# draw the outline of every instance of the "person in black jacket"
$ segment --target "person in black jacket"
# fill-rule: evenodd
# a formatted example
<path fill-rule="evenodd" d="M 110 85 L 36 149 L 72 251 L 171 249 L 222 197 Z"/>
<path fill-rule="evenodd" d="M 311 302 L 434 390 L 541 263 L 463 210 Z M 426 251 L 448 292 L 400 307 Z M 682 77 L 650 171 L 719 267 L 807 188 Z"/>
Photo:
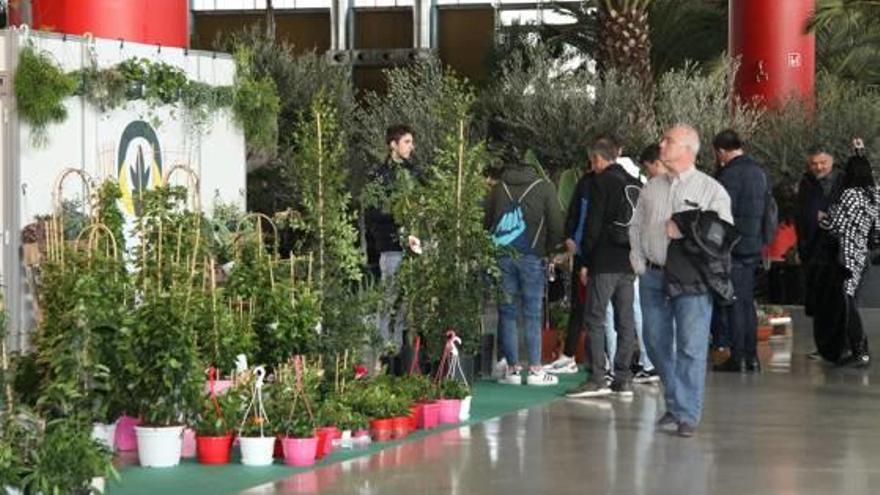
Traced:
<path fill-rule="evenodd" d="M 584 324 L 584 314 L 586 299 L 586 286 L 582 283 L 578 274 L 583 263 L 580 250 L 586 223 L 586 217 L 589 210 L 589 194 L 594 175 L 588 162 L 584 172 L 577 183 L 570 203 L 568 207 L 564 230 L 566 237 L 565 244 L 566 254 L 573 258 L 570 299 L 570 316 L 563 351 L 559 358 L 545 366 L 546 371 L 556 374 L 568 374 L 577 373 L 578 369 L 575 357 L 578 351 L 577 347 Z"/>
<path fill-rule="evenodd" d="M 714 367 L 715 371 L 761 371 L 757 353 L 757 317 L 754 300 L 755 274 L 761 259 L 764 242 L 762 228 L 768 195 L 772 194 L 767 175 L 760 165 L 743 150 L 743 143 L 736 131 L 728 129 L 717 134 L 712 142 L 715 154 L 721 167 L 715 178 L 724 186 L 730 197 L 734 224 L 741 237 L 732 252 L 731 277 L 736 298 L 732 305 L 715 304 L 715 311 L 720 317 L 720 330 L 714 336 L 718 341 L 713 343 L 718 347 L 731 347 L 730 359 Z"/>
<path fill-rule="evenodd" d="M 368 245 L 371 251 L 379 254 L 379 263 L 382 281 L 386 288 L 386 301 L 394 301 L 396 289 L 393 283 L 394 277 L 403 259 L 403 254 L 399 240 L 401 233 L 391 213 L 385 208 L 375 206 L 365 210 L 365 218 Z M 408 125 L 398 124 L 389 127 L 386 131 L 386 143 L 388 147 L 388 157 L 371 175 L 371 180 L 387 194 L 391 193 L 396 186 L 400 173 L 410 173 L 419 181 L 423 176 L 410 160 L 415 147 L 413 141 L 413 131 Z M 390 327 L 392 318 L 391 311 L 384 311 L 380 317 L 380 334 L 385 342 L 391 342 L 398 346 L 403 345 L 404 317 L 395 318 L 393 333 Z"/>
<path fill-rule="evenodd" d="M 590 205 L 586 220 L 586 230 L 580 247 L 584 265 L 578 274 L 587 287 L 587 304 L 585 316 L 590 338 L 590 372 L 586 381 L 567 393 L 567 397 L 578 398 L 600 397 L 611 395 L 632 396 L 631 364 L 636 345 L 635 319 L 633 307 L 635 274 L 629 260 L 630 245 L 628 231 L 635 204 L 628 203 L 627 188 L 632 185 L 638 191 L 642 184 L 633 178 L 616 162 L 618 149 L 612 141 L 600 138 L 592 147 L 589 154 L 595 176 L 589 192 Z M 605 351 L 606 313 L 609 302 L 613 305 L 617 345 L 613 366 L 616 374 L 610 388 L 605 383 Z"/>
<path fill-rule="evenodd" d="M 835 167 L 834 158 L 828 148 L 818 145 L 810 148 L 807 153 L 807 169 L 798 185 L 796 223 L 798 254 L 805 273 L 805 298 L 804 305 L 806 314 L 813 318 L 813 332 L 817 350 L 811 357 L 835 361 L 839 358 L 839 353 L 845 344 L 838 329 L 844 328 L 846 319 L 846 309 L 839 296 L 843 290 L 843 279 L 836 261 L 839 256 L 839 242 L 833 235 L 819 227 L 818 217 L 819 211 L 826 211 L 842 194 L 843 173 Z"/>

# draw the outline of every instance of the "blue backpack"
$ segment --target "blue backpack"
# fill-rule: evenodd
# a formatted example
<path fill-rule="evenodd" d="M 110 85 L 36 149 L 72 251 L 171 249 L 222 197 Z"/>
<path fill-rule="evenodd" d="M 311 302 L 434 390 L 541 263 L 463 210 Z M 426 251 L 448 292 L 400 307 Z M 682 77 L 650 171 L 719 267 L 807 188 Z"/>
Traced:
<path fill-rule="evenodd" d="M 506 183 L 500 182 L 509 199 L 509 203 L 494 227 L 492 237 L 493 243 L 498 247 L 511 247 L 524 254 L 531 254 L 540 232 L 543 227 L 544 221 L 543 217 L 537 230 L 535 238 L 530 244 L 527 234 L 527 226 L 524 219 L 522 200 L 544 179 L 539 179 L 532 183 L 528 187 L 518 199 L 514 199 Z"/>

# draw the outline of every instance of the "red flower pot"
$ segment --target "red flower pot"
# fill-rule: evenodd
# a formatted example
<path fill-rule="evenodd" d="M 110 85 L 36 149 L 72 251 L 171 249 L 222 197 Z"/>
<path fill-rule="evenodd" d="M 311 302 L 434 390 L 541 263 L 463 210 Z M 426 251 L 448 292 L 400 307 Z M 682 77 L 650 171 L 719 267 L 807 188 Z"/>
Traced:
<path fill-rule="evenodd" d="M 405 416 L 401 417 L 397 417 L 392 419 L 392 438 L 396 440 L 403 439 L 407 437 L 410 431 L 411 421 L 409 416 Z"/>
<path fill-rule="evenodd" d="M 279 436 L 277 436 L 274 446 L 273 453 L 273 458 L 280 459 L 284 459 L 284 454 L 282 442 L 282 438 Z"/>
<path fill-rule="evenodd" d="M 417 404 L 410 407 L 411 414 L 409 415 L 410 420 L 410 431 L 416 431 L 419 427 L 419 415 L 421 414 L 423 407 L 421 404 Z"/>
<path fill-rule="evenodd" d="M 229 464 L 232 442 L 232 434 L 220 437 L 197 436 L 196 441 L 197 459 L 200 464 L 212 465 L 225 464 Z"/>
<path fill-rule="evenodd" d="M 333 449 L 332 443 L 334 439 L 341 438 L 341 432 L 334 426 L 319 428 L 316 431 L 316 435 L 318 442 L 317 447 L 316 458 L 320 459 L 332 453 Z"/>
<path fill-rule="evenodd" d="M 381 442 L 392 440 L 392 419 L 376 419 L 369 422 L 371 436 L 374 441 Z"/>

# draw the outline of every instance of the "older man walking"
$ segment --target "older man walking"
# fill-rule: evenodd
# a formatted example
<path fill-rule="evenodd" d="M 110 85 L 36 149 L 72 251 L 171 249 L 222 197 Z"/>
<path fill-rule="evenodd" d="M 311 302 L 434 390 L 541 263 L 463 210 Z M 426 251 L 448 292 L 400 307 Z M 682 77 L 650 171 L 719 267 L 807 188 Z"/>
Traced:
<path fill-rule="evenodd" d="M 679 436 L 688 437 L 693 435 L 701 418 L 707 361 L 708 342 L 712 310 L 710 293 L 686 293 L 670 297 L 667 291 L 665 264 L 670 241 L 681 237 L 682 233 L 671 219 L 673 214 L 690 210 L 714 212 L 724 221 L 732 222 L 730 198 L 721 184 L 695 167 L 695 161 L 700 147 L 699 134 L 689 125 L 677 125 L 666 131 L 660 144 L 660 158 L 669 173 L 652 178 L 643 190 L 630 231 L 631 262 L 636 273 L 640 275 L 640 292 L 644 323 L 644 338 L 648 353 L 660 376 L 664 389 L 666 412 L 659 421 L 660 426 L 676 424 Z"/>

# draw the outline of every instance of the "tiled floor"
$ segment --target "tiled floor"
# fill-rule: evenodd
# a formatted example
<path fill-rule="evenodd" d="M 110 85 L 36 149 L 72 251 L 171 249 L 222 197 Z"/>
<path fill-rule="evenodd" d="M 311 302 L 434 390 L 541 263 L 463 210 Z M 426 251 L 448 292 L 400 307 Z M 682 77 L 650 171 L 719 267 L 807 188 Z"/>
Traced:
<path fill-rule="evenodd" d="M 657 430 L 654 425 L 661 407 L 658 387 L 639 387 L 633 400 L 562 400 L 473 426 L 450 431 L 368 457 L 330 466 L 245 492 L 249 494 L 278 493 L 367 494 L 528 494 L 649 494 L 654 495 L 741 494 L 880 494 L 880 390 L 871 383 L 880 381 L 876 370 L 838 369 L 806 358 L 812 348 L 810 328 L 801 316 L 796 314 L 794 335 L 762 344 L 761 352 L 766 371 L 761 375 L 709 374 L 704 419 L 696 437 L 685 440 Z M 880 318 L 870 314 L 866 326 L 876 330 Z"/>

